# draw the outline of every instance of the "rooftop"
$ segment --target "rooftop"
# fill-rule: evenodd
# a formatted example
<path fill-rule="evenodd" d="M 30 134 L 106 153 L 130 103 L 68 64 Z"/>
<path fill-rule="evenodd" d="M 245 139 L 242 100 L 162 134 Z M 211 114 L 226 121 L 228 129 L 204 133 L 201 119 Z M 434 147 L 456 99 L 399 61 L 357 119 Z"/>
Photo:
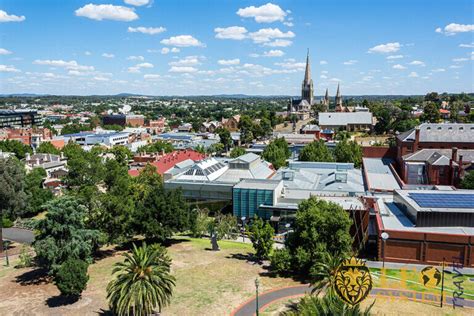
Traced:
<path fill-rule="evenodd" d="M 369 190 L 382 191 L 392 191 L 401 188 L 390 166 L 393 161 L 391 159 L 373 158 L 363 158 L 363 164 L 365 172 L 367 185 Z"/>
<path fill-rule="evenodd" d="M 457 143 L 470 143 L 474 142 L 474 124 L 448 123 L 424 123 L 418 126 L 420 131 L 419 141 L 422 142 Z M 415 128 L 408 131 L 397 135 L 397 139 L 401 141 L 415 141 Z"/>
<path fill-rule="evenodd" d="M 441 191 L 429 190 L 396 190 L 396 195 L 400 196 L 406 203 L 415 208 L 417 212 L 459 212 L 468 213 L 474 212 L 474 190 Z"/>
<path fill-rule="evenodd" d="M 275 190 L 281 182 L 280 180 L 257 179 L 256 179 L 244 179 L 234 186 L 235 189 L 254 189 L 271 190 Z"/>
<path fill-rule="evenodd" d="M 318 116 L 320 126 L 344 126 L 350 124 L 373 124 L 373 117 L 371 112 L 321 112 Z"/>

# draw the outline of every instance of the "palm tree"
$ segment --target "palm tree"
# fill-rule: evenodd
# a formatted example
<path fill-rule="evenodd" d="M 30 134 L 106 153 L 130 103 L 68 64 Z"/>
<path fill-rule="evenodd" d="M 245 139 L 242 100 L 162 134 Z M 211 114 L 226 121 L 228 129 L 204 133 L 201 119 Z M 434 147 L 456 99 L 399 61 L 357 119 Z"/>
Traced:
<path fill-rule="evenodd" d="M 115 264 L 112 274 L 119 274 L 107 285 L 107 296 L 111 310 L 120 316 L 123 315 L 135 315 L 139 316 L 150 315 L 157 306 L 160 312 L 161 308 L 169 304 L 175 284 L 175 279 L 170 273 L 170 267 L 171 261 L 167 255 L 166 251 L 163 247 L 149 246 L 145 243 L 140 247 L 133 246 L 132 254 L 124 253 L 125 260 Z"/>
<path fill-rule="evenodd" d="M 328 295 L 333 295 L 333 287 L 335 280 L 335 273 L 337 269 L 342 261 L 342 257 L 339 255 L 332 255 L 329 253 L 324 253 L 323 257 L 321 262 L 317 262 L 310 270 L 311 284 L 313 288 L 312 293 L 318 294 L 325 290 Z"/>
<path fill-rule="evenodd" d="M 352 307 L 346 304 L 341 300 L 335 296 L 326 295 L 322 297 L 308 295 L 303 297 L 299 303 L 291 307 L 291 310 L 283 313 L 286 316 L 304 316 L 308 315 L 323 316 L 330 316 L 334 315 L 345 316 L 369 316 L 371 308 L 374 306 L 375 301 L 363 311 L 360 307 L 359 304 Z"/>

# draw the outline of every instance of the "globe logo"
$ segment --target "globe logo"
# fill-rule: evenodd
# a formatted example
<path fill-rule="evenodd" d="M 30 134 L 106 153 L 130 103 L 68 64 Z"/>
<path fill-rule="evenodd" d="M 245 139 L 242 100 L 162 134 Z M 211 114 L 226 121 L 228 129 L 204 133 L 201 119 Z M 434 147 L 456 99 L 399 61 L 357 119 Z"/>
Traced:
<path fill-rule="evenodd" d="M 434 287 L 438 286 L 441 280 L 441 275 L 440 271 L 436 268 L 432 266 L 428 266 L 421 270 L 421 276 L 423 284 L 426 287 Z"/>

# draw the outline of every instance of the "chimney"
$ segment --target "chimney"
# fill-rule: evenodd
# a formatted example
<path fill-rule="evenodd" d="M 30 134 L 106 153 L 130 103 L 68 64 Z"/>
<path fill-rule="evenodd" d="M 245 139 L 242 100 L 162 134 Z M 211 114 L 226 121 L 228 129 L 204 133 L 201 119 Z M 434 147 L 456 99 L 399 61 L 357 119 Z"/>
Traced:
<path fill-rule="evenodd" d="M 457 160 L 457 151 L 458 151 L 457 147 L 452 147 L 452 158 L 451 156 L 452 161 L 456 162 Z"/>
<path fill-rule="evenodd" d="M 418 150 L 420 135 L 420 128 L 418 125 L 415 129 L 415 140 L 413 148 L 413 152 L 416 152 Z"/>

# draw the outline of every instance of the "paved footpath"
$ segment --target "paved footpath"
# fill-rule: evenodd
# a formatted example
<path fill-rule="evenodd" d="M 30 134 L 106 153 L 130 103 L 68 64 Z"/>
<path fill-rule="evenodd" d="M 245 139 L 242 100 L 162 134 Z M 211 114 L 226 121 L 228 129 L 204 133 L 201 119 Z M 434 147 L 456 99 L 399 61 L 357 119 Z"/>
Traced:
<path fill-rule="evenodd" d="M 2 228 L 3 239 L 8 240 L 14 241 L 19 243 L 23 243 L 30 244 L 34 241 L 34 233 L 30 230 L 19 228 Z"/>
<path fill-rule="evenodd" d="M 269 305 L 275 301 L 287 298 L 288 299 L 304 295 L 311 292 L 309 285 L 301 285 L 271 290 L 259 295 L 259 310 L 262 311 Z M 370 296 L 390 297 L 402 299 L 406 299 L 416 301 L 424 301 L 439 302 L 439 295 L 409 291 L 393 289 L 374 288 L 371 292 Z M 236 309 L 231 314 L 231 316 L 251 316 L 255 315 L 256 307 L 256 302 L 255 298 L 251 298 Z M 455 302 L 457 306 L 461 306 L 465 307 L 474 308 L 474 300 L 458 299 Z M 453 297 L 446 297 L 445 305 L 453 305 Z"/>

